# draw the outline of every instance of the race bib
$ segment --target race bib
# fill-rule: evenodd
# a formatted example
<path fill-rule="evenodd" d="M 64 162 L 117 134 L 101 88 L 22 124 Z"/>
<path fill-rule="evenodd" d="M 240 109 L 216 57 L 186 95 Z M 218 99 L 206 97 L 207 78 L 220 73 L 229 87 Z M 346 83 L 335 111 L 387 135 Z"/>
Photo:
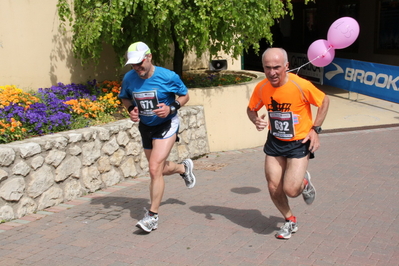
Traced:
<path fill-rule="evenodd" d="M 293 113 L 291 112 L 285 112 L 275 111 L 273 112 L 269 112 L 269 120 L 271 128 L 271 134 L 276 137 L 282 139 L 290 139 L 294 137 L 295 136 L 294 125 L 294 120 Z"/>
<path fill-rule="evenodd" d="M 139 114 L 143 116 L 152 116 L 156 114 L 152 111 L 159 108 L 158 107 L 159 102 L 158 100 L 156 91 L 155 90 L 153 91 L 137 92 L 133 92 L 133 97 L 136 103 L 139 110 Z"/>

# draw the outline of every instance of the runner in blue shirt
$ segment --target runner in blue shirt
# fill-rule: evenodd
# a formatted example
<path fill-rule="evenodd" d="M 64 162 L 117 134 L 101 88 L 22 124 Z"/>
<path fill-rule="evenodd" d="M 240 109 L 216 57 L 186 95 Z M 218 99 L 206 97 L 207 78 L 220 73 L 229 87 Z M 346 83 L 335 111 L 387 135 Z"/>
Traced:
<path fill-rule="evenodd" d="M 148 46 L 142 42 L 136 42 L 129 46 L 127 54 L 128 60 L 126 65 L 131 65 L 132 69 L 123 77 L 122 87 L 119 97 L 130 115 L 130 119 L 134 122 L 139 122 L 139 129 L 145 154 L 148 161 L 151 180 L 150 187 L 150 191 L 151 205 L 149 210 L 145 209 L 146 211 L 144 218 L 135 225 L 147 232 L 157 229 L 158 225 L 158 212 L 165 188 L 164 175 L 169 175 L 177 173 L 181 175 L 189 189 L 195 186 L 196 179 L 193 173 L 193 163 L 191 159 L 186 159 L 180 164 L 167 160 L 174 143 L 178 140 L 179 118 L 177 114 L 177 110 L 188 102 L 189 96 L 187 88 L 177 74 L 172 71 L 152 64 L 152 55 Z"/>

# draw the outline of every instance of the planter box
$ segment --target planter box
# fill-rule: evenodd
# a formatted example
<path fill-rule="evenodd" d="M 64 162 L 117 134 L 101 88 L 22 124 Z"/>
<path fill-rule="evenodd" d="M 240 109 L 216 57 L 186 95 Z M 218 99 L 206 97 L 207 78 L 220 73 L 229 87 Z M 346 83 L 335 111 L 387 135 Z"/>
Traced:
<path fill-rule="evenodd" d="M 252 93 L 257 83 L 265 78 L 264 73 L 252 71 L 233 71 L 225 70 L 217 73 L 243 74 L 253 77 L 251 81 L 235 85 L 189 89 L 190 99 L 187 105 L 202 105 L 204 108 L 206 125 L 210 151 L 215 152 L 249 148 L 261 146 L 266 142 L 267 131 L 258 132 L 252 122 L 248 119 L 246 111 Z M 262 110 L 266 110 L 262 108 L 258 113 L 263 114 Z M 191 71 L 195 73 L 199 71 Z"/>

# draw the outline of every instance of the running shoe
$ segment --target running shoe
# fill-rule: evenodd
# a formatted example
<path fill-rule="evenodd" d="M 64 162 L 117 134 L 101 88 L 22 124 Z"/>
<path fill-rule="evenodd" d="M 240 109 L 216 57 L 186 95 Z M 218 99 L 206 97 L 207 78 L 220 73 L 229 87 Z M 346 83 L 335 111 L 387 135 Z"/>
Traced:
<path fill-rule="evenodd" d="M 193 169 L 194 167 L 193 162 L 191 159 L 187 159 L 182 162 L 185 168 L 185 173 L 181 175 L 184 180 L 187 187 L 188 188 L 192 188 L 194 187 L 196 182 L 196 178 L 194 174 L 193 173 Z"/>
<path fill-rule="evenodd" d="M 150 216 L 148 210 L 145 208 L 144 207 L 145 213 L 144 218 L 138 222 L 137 221 L 136 227 L 137 227 L 149 233 L 153 230 L 156 230 L 158 226 L 158 215 L 156 215 Z"/>
<path fill-rule="evenodd" d="M 312 204 L 316 196 L 316 190 L 312 183 L 311 182 L 311 177 L 308 171 L 306 171 L 304 179 L 305 178 L 308 182 L 308 184 L 307 184 L 302 192 L 303 200 L 304 198 L 305 203 L 309 205 Z"/>
<path fill-rule="evenodd" d="M 293 233 L 297 232 L 298 228 L 297 223 L 295 223 L 289 220 L 286 220 L 286 221 L 282 227 L 280 227 L 280 230 L 276 233 L 275 237 L 279 239 L 289 239 Z"/>

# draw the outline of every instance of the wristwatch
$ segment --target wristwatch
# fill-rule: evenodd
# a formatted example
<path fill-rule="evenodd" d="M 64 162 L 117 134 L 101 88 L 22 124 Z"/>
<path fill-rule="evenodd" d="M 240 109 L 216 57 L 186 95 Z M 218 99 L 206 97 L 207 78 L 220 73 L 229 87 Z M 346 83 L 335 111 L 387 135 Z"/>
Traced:
<path fill-rule="evenodd" d="M 318 134 L 320 134 L 322 132 L 322 128 L 319 126 L 313 126 L 312 129 Z"/>
<path fill-rule="evenodd" d="M 175 106 L 171 105 L 169 106 L 170 108 L 170 113 L 172 114 L 176 113 L 176 109 Z"/>

